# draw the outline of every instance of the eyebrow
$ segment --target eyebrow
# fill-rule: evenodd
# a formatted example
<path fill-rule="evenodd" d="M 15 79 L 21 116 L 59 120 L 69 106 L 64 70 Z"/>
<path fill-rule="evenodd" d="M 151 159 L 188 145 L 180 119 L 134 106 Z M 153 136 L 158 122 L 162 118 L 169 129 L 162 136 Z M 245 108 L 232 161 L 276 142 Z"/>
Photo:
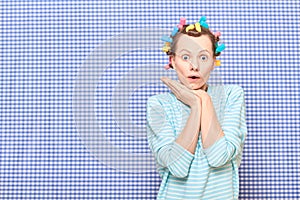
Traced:
<path fill-rule="evenodd" d="M 186 49 L 183 49 L 179 51 L 179 53 L 183 51 L 188 51 L 186 52 L 192 53 L 190 51 Z"/>
<path fill-rule="evenodd" d="M 206 49 L 202 49 L 204 50 L 199 51 L 199 53 L 202 52 L 208 52 L 206 53 L 210 54 L 208 50 Z M 183 51 L 188 51 L 186 52 L 192 53 L 190 51 L 186 49 L 183 49 L 179 51 L 179 53 Z"/>
<path fill-rule="evenodd" d="M 209 53 L 210 54 L 208 50 L 206 49 L 199 51 L 202 52 L 204 52 L 202 51 Z"/>

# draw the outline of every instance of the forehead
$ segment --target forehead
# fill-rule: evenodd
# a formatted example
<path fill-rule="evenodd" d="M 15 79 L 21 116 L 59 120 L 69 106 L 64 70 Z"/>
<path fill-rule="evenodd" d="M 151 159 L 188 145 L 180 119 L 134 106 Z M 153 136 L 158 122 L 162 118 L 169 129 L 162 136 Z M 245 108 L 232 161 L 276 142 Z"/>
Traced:
<path fill-rule="evenodd" d="M 198 52 L 202 50 L 206 50 L 210 53 L 212 54 L 212 44 L 210 40 L 208 35 L 203 35 L 199 37 L 195 37 L 184 34 L 181 34 L 178 39 L 176 45 L 176 51 L 188 50 L 191 52 Z"/>

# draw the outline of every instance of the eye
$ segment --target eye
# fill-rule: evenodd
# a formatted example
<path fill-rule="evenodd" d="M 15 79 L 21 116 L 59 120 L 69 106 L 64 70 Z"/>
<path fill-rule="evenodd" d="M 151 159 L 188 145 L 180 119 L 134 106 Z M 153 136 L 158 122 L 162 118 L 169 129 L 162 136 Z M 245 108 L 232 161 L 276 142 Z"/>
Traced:
<path fill-rule="evenodd" d="M 200 61 L 205 62 L 208 60 L 208 56 L 206 55 L 201 55 L 200 57 Z"/>
<path fill-rule="evenodd" d="M 184 55 L 183 54 L 181 58 L 184 60 L 189 60 L 190 59 L 189 55 L 185 54 Z"/>

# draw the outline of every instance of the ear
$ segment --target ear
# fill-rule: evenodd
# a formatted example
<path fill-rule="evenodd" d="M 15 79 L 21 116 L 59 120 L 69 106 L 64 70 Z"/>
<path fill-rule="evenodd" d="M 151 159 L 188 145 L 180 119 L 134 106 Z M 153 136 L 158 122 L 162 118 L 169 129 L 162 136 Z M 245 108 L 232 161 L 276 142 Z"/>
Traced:
<path fill-rule="evenodd" d="M 174 55 L 170 55 L 169 58 L 169 63 L 171 63 L 173 67 L 174 70 L 176 70 L 175 61 L 175 56 Z"/>

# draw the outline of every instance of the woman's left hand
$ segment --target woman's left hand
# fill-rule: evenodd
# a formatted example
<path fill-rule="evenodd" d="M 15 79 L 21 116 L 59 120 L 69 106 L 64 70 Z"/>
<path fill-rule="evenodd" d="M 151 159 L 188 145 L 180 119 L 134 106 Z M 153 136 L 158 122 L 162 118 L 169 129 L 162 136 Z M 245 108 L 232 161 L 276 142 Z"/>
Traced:
<path fill-rule="evenodd" d="M 171 79 L 167 77 L 162 77 L 161 80 L 169 87 L 176 97 L 177 99 L 181 101 L 187 105 L 191 107 L 198 106 L 200 106 L 200 101 L 197 95 L 194 94 L 192 90 L 188 88 L 184 85 L 177 81 Z"/>
<path fill-rule="evenodd" d="M 202 88 L 205 88 L 204 86 L 201 88 L 196 90 L 193 90 L 186 87 L 186 86 L 179 82 L 171 79 L 167 77 L 162 77 L 161 80 L 170 88 L 173 93 L 177 96 L 176 94 L 180 92 L 180 91 L 187 90 L 192 93 L 201 100 L 209 100 L 210 98 L 210 97 L 206 91 Z"/>
<path fill-rule="evenodd" d="M 195 95 L 201 99 L 201 101 L 206 101 L 210 99 L 210 97 L 207 92 L 202 89 L 198 89 L 196 90 L 192 90 L 192 91 Z"/>

